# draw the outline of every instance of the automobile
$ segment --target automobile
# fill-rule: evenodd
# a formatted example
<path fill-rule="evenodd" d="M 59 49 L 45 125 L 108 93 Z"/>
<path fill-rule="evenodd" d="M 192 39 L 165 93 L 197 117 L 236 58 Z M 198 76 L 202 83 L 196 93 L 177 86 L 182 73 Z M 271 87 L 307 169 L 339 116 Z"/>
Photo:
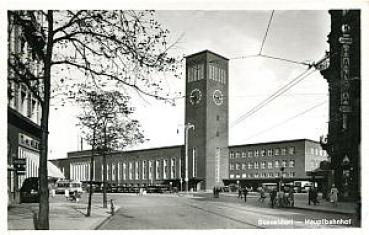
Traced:
<path fill-rule="evenodd" d="M 23 203 L 38 203 L 40 202 L 40 198 L 39 187 L 38 177 L 30 177 L 25 179 L 20 189 L 20 202 Z"/>

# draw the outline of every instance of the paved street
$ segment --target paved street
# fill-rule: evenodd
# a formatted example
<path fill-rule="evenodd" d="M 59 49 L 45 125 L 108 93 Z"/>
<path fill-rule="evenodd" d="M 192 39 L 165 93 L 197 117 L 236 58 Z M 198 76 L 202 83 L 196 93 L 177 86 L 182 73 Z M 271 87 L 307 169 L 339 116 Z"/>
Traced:
<path fill-rule="evenodd" d="M 102 208 L 102 193 L 93 194 L 92 211 L 92 217 L 85 217 L 88 193 L 84 193 L 79 202 L 71 202 L 65 199 L 63 195 L 58 195 L 54 198 L 50 198 L 50 219 L 51 229 L 66 229 L 77 230 L 81 229 L 120 230 L 165 229 L 237 229 L 262 228 L 344 228 L 349 226 L 337 225 L 318 225 L 304 223 L 307 218 L 316 220 L 323 219 L 351 219 L 354 224 L 354 217 L 343 204 L 336 208 L 329 208 L 341 213 L 332 213 L 326 210 L 327 205 L 308 206 L 302 195 L 297 196 L 297 203 L 301 209 L 293 208 L 273 209 L 268 205 L 269 199 L 262 204 L 257 202 L 257 194 L 250 194 L 245 204 L 244 199 L 239 199 L 236 194 L 228 193 L 221 194 L 219 198 L 213 198 L 212 193 L 176 194 L 150 194 L 139 196 L 135 194 L 113 193 L 108 194 L 108 208 Z M 33 222 L 33 211 L 37 211 L 38 203 L 13 205 L 8 211 L 8 229 L 25 230 L 34 229 Z M 116 210 L 115 214 L 111 217 L 110 210 L 110 199 L 113 199 L 113 203 Z"/>
<path fill-rule="evenodd" d="M 346 214 L 325 213 L 321 212 L 297 209 L 272 209 L 266 205 L 256 205 L 256 198 L 250 198 L 245 205 L 244 201 L 234 197 L 230 198 L 222 195 L 219 199 L 212 198 L 210 194 L 194 194 L 196 197 L 191 197 L 168 195 L 150 195 L 142 196 L 123 194 L 111 194 L 110 196 L 115 198 L 115 204 L 120 207 L 116 214 L 98 229 L 110 230 L 131 229 L 236 229 L 259 228 L 344 228 L 344 226 L 334 225 L 317 225 L 305 224 L 305 219 L 348 219 L 353 216 Z"/>

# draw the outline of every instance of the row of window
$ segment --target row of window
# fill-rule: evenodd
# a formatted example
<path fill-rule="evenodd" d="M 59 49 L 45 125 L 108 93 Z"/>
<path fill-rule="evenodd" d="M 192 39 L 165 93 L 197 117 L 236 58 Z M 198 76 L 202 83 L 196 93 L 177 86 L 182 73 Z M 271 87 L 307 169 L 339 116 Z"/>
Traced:
<path fill-rule="evenodd" d="M 247 178 L 278 178 L 282 176 L 283 175 L 283 178 L 290 177 L 295 177 L 297 173 L 293 172 L 283 172 L 283 174 L 281 174 L 281 172 L 264 172 L 260 173 L 256 172 L 257 173 L 244 173 L 240 175 L 241 174 L 230 174 L 230 179 Z"/>
<path fill-rule="evenodd" d="M 226 70 L 222 68 L 221 68 L 215 64 L 209 64 L 208 68 L 209 80 L 213 80 L 217 82 L 219 82 L 223 84 L 226 84 Z"/>
<path fill-rule="evenodd" d="M 175 179 L 177 176 L 176 166 L 177 168 L 177 162 L 175 158 L 169 159 L 171 160 L 166 159 L 156 160 L 146 160 L 130 162 L 119 162 L 107 164 L 107 180 L 117 181 L 126 180 L 150 180 L 157 179 L 155 180 L 166 179 Z M 101 165 L 101 172 L 103 172 L 103 165 Z"/>
<path fill-rule="evenodd" d="M 209 64 L 208 69 L 208 78 L 209 80 L 213 80 L 219 82 L 223 84 L 226 84 L 226 70 L 214 64 Z M 198 81 L 204 79 L 204 64 L 195 64 L 187 67 L 187 78 L 188 82 Z"/>
<path fill-rule="evenodd" d="M 287 160 L 281 160 L 283 161 L 275 160 L 274 163 L 274 165 L 272 161 L 265 162 L 267 161 L 263 161 L 259 164 L 259 163 L 260 162 L 236 163 L 230 163 L 229 168 L 230 166 L 230 170 L 238 170 L 255 169 L 259 169 L 259 166 L 260 164 L 260 169 L 270 169 L 282 167 L 287 167 L 287 166 L 291 168 L 295 167 L 295 160 L 289 160 L 288 165 L 287 164 Z"/>
<path fill-rule="evenodd" d="M 310 148 L 310 154 L 313 155 L 324 157 L 327 157 L 327 152 L 324 150 L 316 148 Z"/>
<path fill-rule="evenodd" d="M 288 147 L 288 149 L 286 148 L 265 149 L 257 150 L 259 149 L 254 150 L 242 151 L 231 151 L 230 154 L 230 159 L 234 159 L 250 157 L 269 156 L 277 156 L 281 155 L 283 156 L 287 155 L 287 150 L 288 152 L 288 154 L 291 155 L 295 154 L 295 147 Z"/>

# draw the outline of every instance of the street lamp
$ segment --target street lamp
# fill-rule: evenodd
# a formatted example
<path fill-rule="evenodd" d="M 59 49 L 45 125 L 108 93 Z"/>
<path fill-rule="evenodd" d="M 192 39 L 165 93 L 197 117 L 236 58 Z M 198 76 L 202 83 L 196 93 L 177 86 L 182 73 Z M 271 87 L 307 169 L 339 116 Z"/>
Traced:
<path fill-rule="evenodd" d="M 281 178 L 279 186 L 279 191 L 283 190 L 282 189 L 283 179 L 284 168 L 283 165 L 280 169 L 281 173 Z"/>
<path fill-rule="evenodd" d="M 188 192 L 188 180 L 189 182 L 188 175 L 188 132 L 191 128 L 195 129 L 195 126 L 193 124 L 189 123 L 188 123 L 186 124 L 185 125 L 185 176 L 186 188 L 186 192 Z"/>

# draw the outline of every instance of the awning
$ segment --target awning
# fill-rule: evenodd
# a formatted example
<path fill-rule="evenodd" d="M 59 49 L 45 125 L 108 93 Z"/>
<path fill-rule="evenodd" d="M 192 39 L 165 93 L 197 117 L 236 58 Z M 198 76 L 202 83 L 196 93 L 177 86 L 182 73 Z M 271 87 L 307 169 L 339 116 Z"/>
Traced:
<path fill-rule="evenodd" d="M 49 161 L 48 162 L 48 177 L 57 178 L 65 178 L 64 174 L 61 172 L 59 168 Z"/>

